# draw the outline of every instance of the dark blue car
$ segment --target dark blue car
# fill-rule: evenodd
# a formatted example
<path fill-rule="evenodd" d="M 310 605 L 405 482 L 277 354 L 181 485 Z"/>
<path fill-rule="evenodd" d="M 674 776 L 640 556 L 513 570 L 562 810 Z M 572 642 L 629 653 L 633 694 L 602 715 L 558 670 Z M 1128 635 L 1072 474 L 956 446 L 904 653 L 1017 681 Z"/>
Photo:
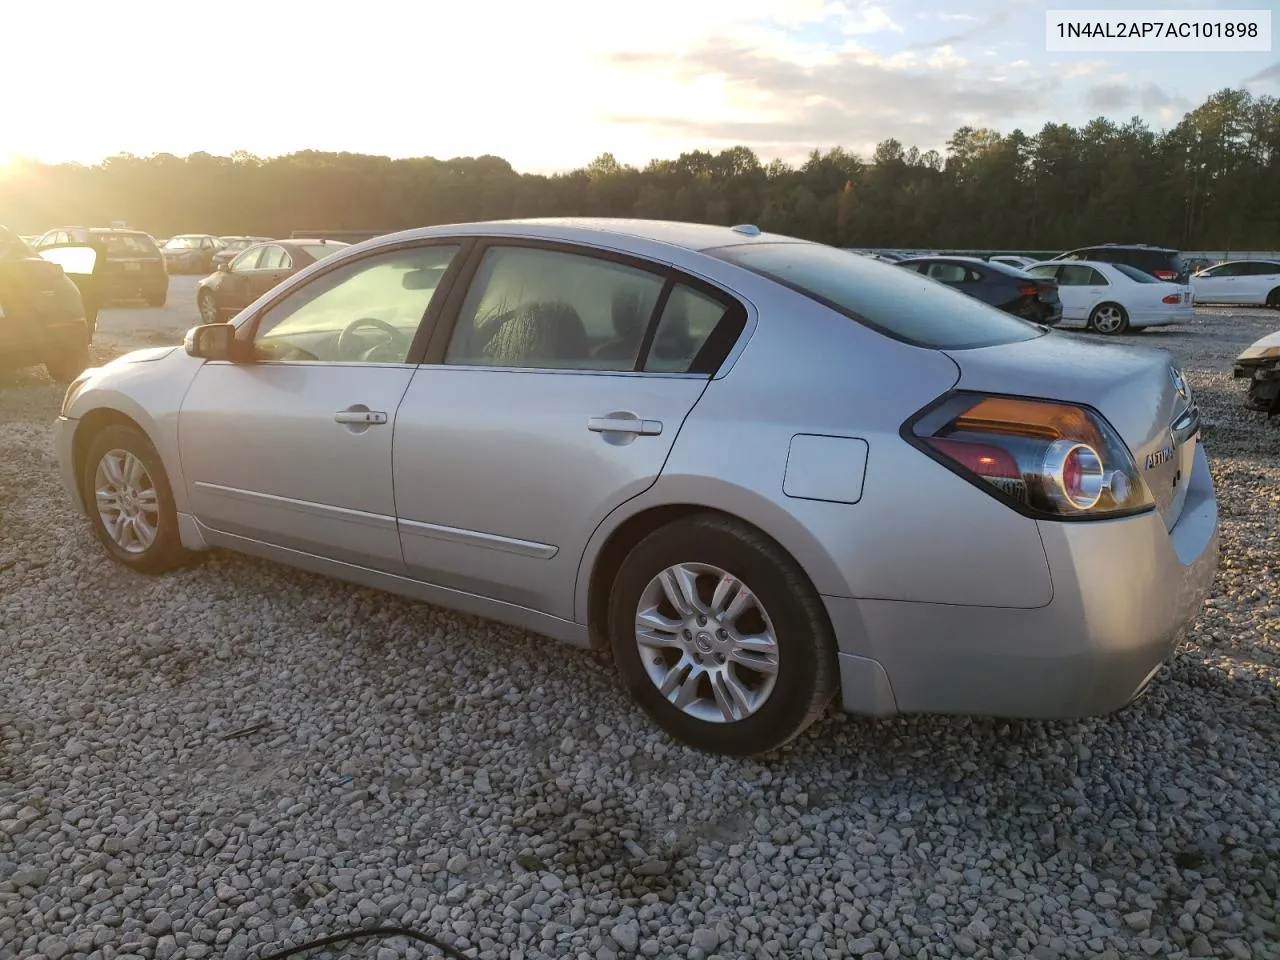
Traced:
<path fill-rule="evenodd" d="M 905 259 L 895 264 L 898 268 L 913 270 L 1014 315 L 1048 326 L 1058 325 L 1063 315 L 1057 280 L 1037 278 L 1013 267 L 976 258 L 956 256 L 928 256 Z"/>

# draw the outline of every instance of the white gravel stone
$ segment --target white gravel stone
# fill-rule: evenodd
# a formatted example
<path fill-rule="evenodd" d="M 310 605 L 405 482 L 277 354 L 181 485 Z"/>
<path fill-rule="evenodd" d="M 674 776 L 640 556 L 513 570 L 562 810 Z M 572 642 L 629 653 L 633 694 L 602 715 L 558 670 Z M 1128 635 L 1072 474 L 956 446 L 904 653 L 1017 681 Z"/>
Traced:
<path fill-rule="evenodd" d="M 777 758 L 743 761 L 700 756 L 665 739 L 625 697 L 608 663 L 521 632 L 227 553 L 160 580 L 136 576 L 111 563 L 63 499 L 50 449 L 50 426 L 63 392 L 34 370 L 0 375 L 0 956 L 249 960 L 325 932 L 394 921 L 450 939 L 475 958 L 788 957 L 1221 957 L 1271 960 L 1280 937 L 1275 906 L 1280 860 L 1280 425 L 1243 408 L 1229 360 L 1280 321 L 1275 311 L 1201 310 L 1194 325 L 1119 339 L 1173 350 L 1201 399 L 1222 517 L 1222 567 L 1211 598 L 1168 667 L 1141 700 L 1119 715 L 1071 724 L 915 717 L 875 722 L 831 713 Z M 362 957 L 434 956 L 397 941 L 370 946 Z M 129 310 L 109 309 L 104 322 L 119 341 Z M 175 279 L 174 304 L 194 296 Z M 222 737 L 261 722 L 267 726 L 239 738 Z"/>

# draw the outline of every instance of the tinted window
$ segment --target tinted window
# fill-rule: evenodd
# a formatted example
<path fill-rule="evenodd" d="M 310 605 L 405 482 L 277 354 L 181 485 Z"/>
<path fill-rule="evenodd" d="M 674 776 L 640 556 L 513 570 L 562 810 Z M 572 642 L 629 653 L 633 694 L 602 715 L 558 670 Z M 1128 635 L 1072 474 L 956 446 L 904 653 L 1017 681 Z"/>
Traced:
<path fill-rule="evenodd" d="M 927 283 L 914 273 L 818 244 L 795 242 L 738 244 L 705 252 L 779 282 L 874 329 L 905 342 L 938 349 L 957 349 L 1029 340 L 1044 335 L 1043 329 L 942 285 Z"/>
<path fill-rule="evenodd" d="M 972 278 L 972 272 L 963 266 L 949 263 L 930 263 L 925 273 L 930 278 L 946 283 L 960 283 Z"/>
<path fill-rule="evenodd" d="M 1246 275 L 1261 276 L 1280 274 L 1280 264 L 1266 261 L 1259 261 L 1248 264 L 1248 270 Z"/>
<path fill-rule="evenodd" d="M 1112 264 L 1115 269 L 1129 278 L 1140 283 L 1159 283 L 1163 281 L 1140 269 L 1126 264 Z"/>
<path fill-rule="evenodd" d="M 724 318 L 727 308 L 723 302 L 682 285 L 676 285 L 672 290 L 661 316 L 644 367 L 648 372 L 686 373 L 693 368 L 695 359 Z"/>
<path fill-rule="evenodd" d="M 318 276 L 270 308 L 261 318 L 254 340 L 255 356 L 265 360 L 406 363 L 410 347 L 441 278 L 458 250 L 457 246 L 432 246 L 399 250 L 361 259 Z"/>
<path fill-rule="evenodd" d="M 1060 286 L 1088 286 L 1096 282 L 1092 279 L 1098 272 L 1092 267 L 1084 264 L 1070 264 L 1062 267 L 1059 272 L 1058 277 Z M 1106 283 L 1103 278 L 1100 283 Z"/>
<path fill-rule="evenodd" d="M 664 280 L 653 273 L 594 257 L 534 248 L 498 247 L 486 251 L 462 308 L 444 359 L 449 364 L 509 367 L 634 371 Z"/>
<path fill-rule="evenodd" d="M 96 234 L 93 239 L 105 245 L 108 256 L 114 255 L 121 256 L 137 256 L 158 255 L 158 251 L 149 238 L 130 234 Z"/>

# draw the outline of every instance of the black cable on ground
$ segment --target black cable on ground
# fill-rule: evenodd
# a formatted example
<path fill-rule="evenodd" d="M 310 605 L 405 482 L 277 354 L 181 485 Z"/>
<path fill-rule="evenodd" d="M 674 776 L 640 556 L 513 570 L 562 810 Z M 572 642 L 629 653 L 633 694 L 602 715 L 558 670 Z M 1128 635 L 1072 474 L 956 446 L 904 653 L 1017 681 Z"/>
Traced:
<path fill-rule="evenodd" d="M 412 929 L 396 927 L 375 927 L 348 931 L 320 938 L 290 949 L 260 957 L 259 960 L 280 960 L 331 945 L 360 939 L 377 938 L 404 937 L 434 947 L 452 960 L 472 960 L 457 949 L 427 934 Z"/>

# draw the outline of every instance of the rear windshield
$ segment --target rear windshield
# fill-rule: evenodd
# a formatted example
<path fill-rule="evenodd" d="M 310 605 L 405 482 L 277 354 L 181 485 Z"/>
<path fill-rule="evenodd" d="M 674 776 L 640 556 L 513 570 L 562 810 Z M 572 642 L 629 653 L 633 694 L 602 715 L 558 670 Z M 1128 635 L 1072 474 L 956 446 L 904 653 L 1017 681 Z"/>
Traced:
<path fill-rule="evenodd" d="M 152 240 L 148 237 L 136 234 L 107 234 L 94 234 L 93 239 L 105 245 L 108 256 L 114 255 L 123 256 L 158 256 L 158 250 Z"/>
<path fill-rule="evenodd" d="M 784 285 L 890 337 L 919 346 L 940 349 L 963 349 L 1029 340 L 1044 335 L 1042 329 L 914 272 L 824 245 L 800 242 L 761 242 L 724 247 L 703 251 L 710 255 L 745 268 Z"/>
<path fill-rule="evenodd" d="M 164 246 L 169 249 L 191 249 L 199 247 L 203 238 L 199 237 L 176 237 L 167 241 Z"/>
<path fill-rule="evenodd" d="M 1135 267 L 1122 263 L 1114 263 L 1110 265 L 1115 269 L 1136 282 L 1145 283 L 1158 283 L 1162 282 L 1158 278 Z"/>
<path fill-rule="evenodd" d="M 330 241 L 324 244 L 305 244 L 301 245 L 302 249 L 317 260 L 319 260 L 330 255 L 349 245 L 347 244 L 334 241 Z"/>

